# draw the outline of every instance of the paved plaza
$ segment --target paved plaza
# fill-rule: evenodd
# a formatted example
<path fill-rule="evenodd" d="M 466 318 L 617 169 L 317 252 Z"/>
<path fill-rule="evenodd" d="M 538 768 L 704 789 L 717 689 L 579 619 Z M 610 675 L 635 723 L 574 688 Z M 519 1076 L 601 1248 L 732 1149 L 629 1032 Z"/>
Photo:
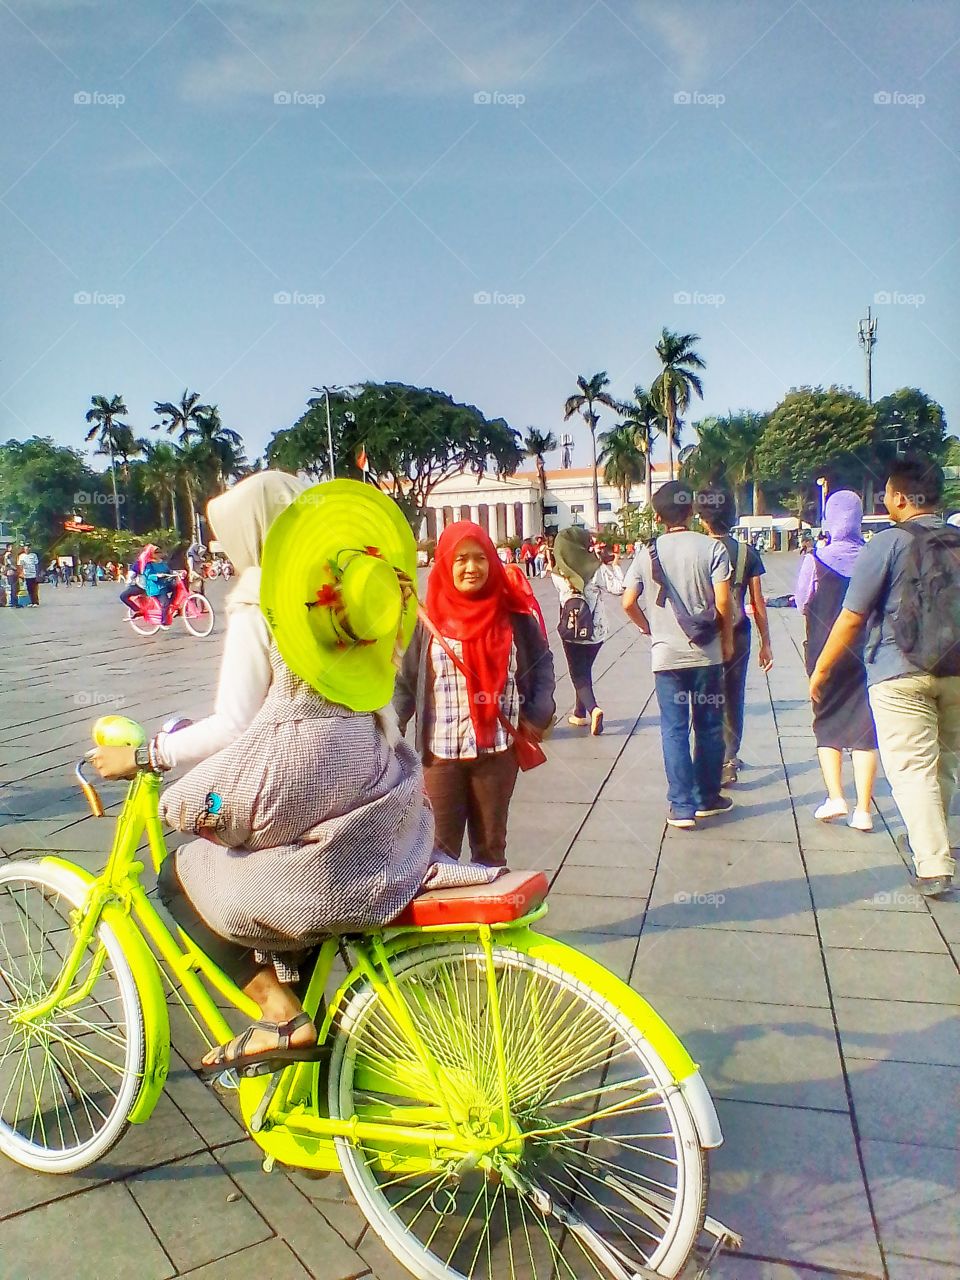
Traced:
<path fill-rule="evenodd" d="M 881 779 L 872 836 L 817 824 L 811 812 L 822 796 L 801 659 L 801 624 L 794 610 L 770 611 L 776 666 L 768 679 L 751 667 L 742 777 L 734 812 L 686 833 L 664 828 L 664 784 L 648 645 L 610 602 L 614 630 L 597 663 L 607 731 L 595 740 L 561 722 L 548 746 L 549 765 L 521 778 L 511 811 L 508 855 L 513 866 L 547 868 L 554 878 L 546 929 L 598 957 L 651 1000 L 698 1060 L 718 1107 L 727 1142 L 713 1157 L 709 1212 L 744 1236 L 744 1253 L 720 1259 L 711 1274 L 721 1280 L 778 1280 L 825 1275 L 917 1280 L 960 1278 L 957 1099 L 960 1076 L 960 899 L 928 903 L 912 891 L 896 842 L 900 819 Z M 367 1228 L 338 1175 L 315 1182 L 276 1169 L 269 1177 L 231 1110 L 231 1097 L 202 1084 L 187 1065 L 198 1057 L 199 1040 L 175 1017 L 175 1058 L 168 1089 L 147 1126 L 133 1128 L 105 1162 L 73 1177 L 44 1177 L 0 1161 L 0 1274 L 7 1280 L 77 1280 L 247 1277 L 400 1280 L 404 1275 Z M 96 715 L 115 710 L 154 726 L 174 712 L 198 716 L 209 710 L 223 635 L 222 618 L 209 641 L 194 640 L 179 628 L 142 640 L 124 624 L 112 588 L 44 590 L 42 609 L 0 613 L 0 856 L 35 858 L 56 850 L 92 869 L 100 867 L 111 828 L 89 816 L 71 775 Z M 768 592 L 790 590 L 796 557 L 769 556 Z M 557 703 L 564 716 L 572 701 L 561 657 Z M 549 584 L 537 584 L 549 622 L 556 616 L 555 596 Z M 114 784 L 103 791 L 113 816 L 124 789 Z M 224 588 L 216 582 L 210 596 L 219 606 Z"/>

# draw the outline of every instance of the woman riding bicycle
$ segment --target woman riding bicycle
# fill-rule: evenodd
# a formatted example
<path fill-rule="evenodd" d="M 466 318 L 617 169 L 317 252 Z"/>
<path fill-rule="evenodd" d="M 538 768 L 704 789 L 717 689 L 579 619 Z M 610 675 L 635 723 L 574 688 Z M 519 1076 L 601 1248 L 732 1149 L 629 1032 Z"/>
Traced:
<path fill-rule="evenodd" d="M 135 562 L 135 581 L 120 594 L 121 602 L 135 612 L 140 611 L 143 596 L 158 600 L 161 608 L 161 628 L 169 629 L 169 611 L 174 592 L 173 587 L 174 575 L 168 565 L 160 556 L 159 548 L 154 544 L 146 544 Z"/>

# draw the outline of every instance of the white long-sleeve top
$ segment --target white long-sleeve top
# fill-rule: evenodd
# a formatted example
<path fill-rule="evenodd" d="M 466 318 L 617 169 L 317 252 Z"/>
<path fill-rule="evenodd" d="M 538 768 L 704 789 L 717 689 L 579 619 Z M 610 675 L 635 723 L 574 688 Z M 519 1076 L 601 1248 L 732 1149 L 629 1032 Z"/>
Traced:
<path fill-rule="evenodd" d="M 241 605 L 229 614 L 214 710 L 211 715 L 173 734 L 159 733 L 156 742 L 158 762 L 167 769 L 194 765 L 230 745 L 250 724 L 265 701 L 272 679 L 269 655 L 271 640 L 267 625 L 258 607 Z"/>

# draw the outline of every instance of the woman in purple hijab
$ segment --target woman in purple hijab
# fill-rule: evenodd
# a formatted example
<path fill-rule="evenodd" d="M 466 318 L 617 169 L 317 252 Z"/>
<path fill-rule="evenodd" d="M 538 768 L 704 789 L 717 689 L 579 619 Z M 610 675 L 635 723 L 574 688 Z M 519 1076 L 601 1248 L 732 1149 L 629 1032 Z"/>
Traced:
<path fill-rule="evenodd" d="M 815 811 L 815 818 L 825 822 L 848 817 L 849 811 L 842 784 L 842 750 L 849 749 L 852 754 L 856 794 L 856 805 L 847 825 L 864 833 L 873 830 L 871 807 L 877 760 L 877 736 L 868 702 L 862 640 L 833 669 L 820 702 L 813 704 L 814 728 L 820 766 L 828 794 L 826 799 Z M 831 493 L 825 504 L 823 524 L 830 541 L 803 558 L 794 594 L 797 605 L 806 617 L 805 661 L 808 674 L 812 673 L 822 649 L 841 610 L 853 568 L 864 544 L 861 532 L 863 510 L 859 495 L 846 489 Z"/>

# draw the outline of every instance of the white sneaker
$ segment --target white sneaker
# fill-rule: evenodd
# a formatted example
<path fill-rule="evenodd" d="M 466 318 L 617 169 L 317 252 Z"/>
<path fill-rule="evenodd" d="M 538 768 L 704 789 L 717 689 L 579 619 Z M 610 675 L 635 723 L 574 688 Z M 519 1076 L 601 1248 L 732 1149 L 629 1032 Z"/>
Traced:
<path fill-rule="evenodd" d="M 828 797 L 814 812 L 815 820 L 827 822 L 847 817 L 849 812 L 847 802 L 843 799 L 834 800 Z"/>
<path fill-rule="evenodd" d="M 874 829 L 874 824 L 872 816 L 870 812 L 855 808 L 853 813 L 849 820 L 848 825 L 852 829 L 863 832 L 872 832 Z"/>
<path fill-rule="evenodd" d="M 577 727 L 584 727 L 590 724 L 590 719 L 584 716 L 582 717 L 575 714 L 570 714 L 568 717 L 568 724 Z"/>

